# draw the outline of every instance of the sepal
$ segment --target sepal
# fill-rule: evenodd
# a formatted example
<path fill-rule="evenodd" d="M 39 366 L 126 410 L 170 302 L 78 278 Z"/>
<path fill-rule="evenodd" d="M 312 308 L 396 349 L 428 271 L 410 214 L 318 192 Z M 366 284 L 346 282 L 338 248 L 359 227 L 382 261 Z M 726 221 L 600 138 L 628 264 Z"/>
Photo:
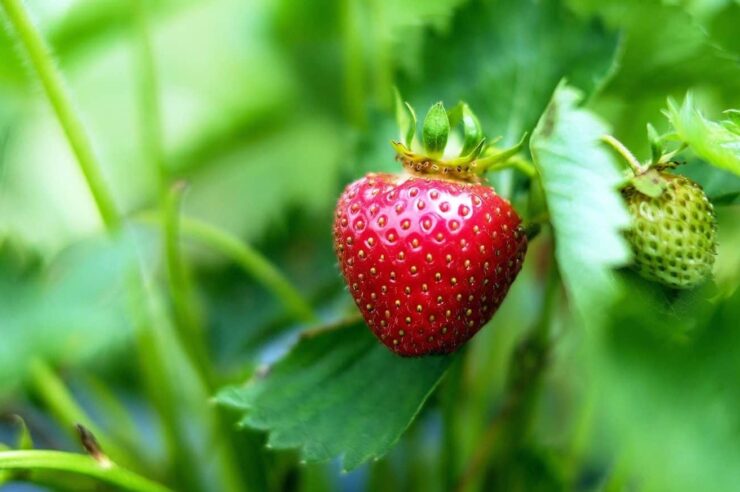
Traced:
<path fill-rule="evenodd" d="M 630 181 L 633 186 L 642 194 L 655 198 L 659 197 L 666 189 L 668 185 L 666 180 L 657 169 L 651 168 L 645 172 L 634 177 Z"/>
<path fill-rule="evenodd" d="M 650 145 L 652 157 L 652 162 L 655 163 L 659 162 L 660 159 L 664 152 L 663 143 L 661 138 L 657 131 L 652 124 L 648 123 L 647 126 L 647 132 L 648 138 Z"/>
<path fill-rule="evenodd" d="M 415 112 L 409 103 L 402 100 L 400 93 L 396 87 L 395 90 L 395 98 L 396 118 L 400 133 L 400 141 L 402 141 L 407 148 L 411 148 L 416 135 L 417 119 Z"/>
<path fill-rule="evenodd" d="M 451 127 L 455 127 L 462 123 L 463 133 L 463 146 L 459 156 L 467 156 L 478 146 L 484 137 L 481 124 L 477 117 L 467 103 L 461 101 L 454 107 L 448 111 L 448 115 Z"/>
<path fill-rule="evenodd" d="M 448 140 L 450 129 L 450 123 L 449 118 L 442 102 L 436 102 L 430 109 L 425 117 L 422 129 L 422 140 L 424 149 L 426 153 L 435 158 L 440 158 L 443 154 Z"/>
<path fill-rule="evenodd" d="M 483 157 L 478 160 L 478 167 L 481 172 L 484 172 L 496 165 L 504 162 L 519 152 L 520 152 L 524 145 L 527 135 L 526 131 L 519 142 L 508 148 L 501 150 L 489 147 Z"/>

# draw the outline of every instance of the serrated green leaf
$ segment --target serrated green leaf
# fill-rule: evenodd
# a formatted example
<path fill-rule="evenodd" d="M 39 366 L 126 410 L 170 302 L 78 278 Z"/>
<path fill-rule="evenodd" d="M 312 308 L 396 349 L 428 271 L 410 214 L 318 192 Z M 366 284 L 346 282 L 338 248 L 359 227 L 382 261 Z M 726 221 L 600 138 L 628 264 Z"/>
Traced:
<path fill-rule="evenodd" d="M 715 122 L 705 118 L 695 106 L 691 95 L 689 92 L 679 108 L 674 101 L 669 100 L 666 115 L 681 139 L 687 143 L 695 153 L 713 165 L 740 175 L 740 135 L 733 130 L 732 124 Z"/>
<path fill-rule="evenodd" d="M 452 357 L 401 358 L 395 355 L 377 341 L 363 324 L 356 323 L 349 326 L 304 336 L 286 356 L 267 371 L 266 375 L 252 379 L 244 387 L 232 387 L 222 390 L 216 398 L 220 403 L 244 411 L 243 425 L 267 431 L 269 435 L 268 445 L 277 449 L 299 448 L 303 459 L 312 463 L 341 457 L 344 469 L 353 469 L 368 460 L 383 456 L 396 442 L 410 424 L 443 375 Z"/>
<path fill-rule="evenodd" d="M 598 141 L 609 129 L 590 111 L 577 107 L 582 97 L 580 92 L 562 83 L 556 90 L 548 107 L 536 127 L 530 141 L 530 147 L 535 165 L 540 173 L 556 241 L 556 256 L 565 284 L 578 311 L 585 320 L 602 314 L 603 306 L 617 295 L 619 290 L 611 269 L 625 264 L 629 258 L 629 249 L 620 232 L 630 224 L 625 206 L 617 190 L 622 177 L 618 167 Z"/>

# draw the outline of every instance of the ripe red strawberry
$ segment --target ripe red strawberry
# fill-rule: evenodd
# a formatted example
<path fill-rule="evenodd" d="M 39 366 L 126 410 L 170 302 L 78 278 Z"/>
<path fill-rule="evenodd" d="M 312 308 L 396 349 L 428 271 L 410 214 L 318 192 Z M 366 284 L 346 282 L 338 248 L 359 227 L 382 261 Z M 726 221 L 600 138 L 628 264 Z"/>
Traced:
<path fill-rule="evenodd" d="M 416 116 L 412 108 L 397 99 L 397 114 L 404 143 L 392 142 L 407 172 L 401 175 L 370 174 L 348 186 L 338 200 L 334 228 L 334 243 L 341 270 L 353 297 L 373 333 L 393 351 L 403 356 L 452 353 L 481 329 L 496 312 L 521 268 L 527 245 L 527 239 L 517 215 L 508 201 L 500 197 L 489 187 L 482 185 L 480 175 L 492 164 L 506 160 L 520 149 L 523 141 L 502 153 L 486 147 L 478 119 L 463 102 L 448 113 L 439 102 L 431 108 L 424 121 L 422 151 L 415 137 Z M 463 125 L 463 143 L 459 158 L 445 155 L 451 122 Z"/>
<path fill-rule="evenodd" d="M 398 97 L 397 114 L 404 143 L 392 142 L 407 172 L 401 175 L 370 174 L 348 186 L 339 198 L 334 225 L 334 243 L 341 270 L 353 297 L 373 333 L 393 351 L 403 356 L 452 353 L 481 329 L 496 312 L 521 268 L 527 245 L 527 239 L 517 215 L 508 201 L 500 197 L 489 187 L 482 185 L 480 176 L 489 166 L 508 159 L 521 148 L 523 141 L 501 153 L 486 147 L 478 119 L 463 102 L 448 113 L 439 102 L 431 108 L 424 121 L 422 150 L 415 136 L 416 117 L 412 108 Z M 459 158 L 445 155 L 451 123 L 463 125 L 463 140 Z"/>
<path fill-rule="evenodd" d="M 370 174 L 348 186 L 338 201 L 334 229 L 334 242 L 341 269 L 351 293 L 373 333 L 394 352 L 404 356 L 448 353 L 454 351 L 474 335 L 496 312 L 522 265 L 527 243 L 519 218 L 508 202 L 485 185 L 428 177 L 401 176 L 386 174 Z"/>

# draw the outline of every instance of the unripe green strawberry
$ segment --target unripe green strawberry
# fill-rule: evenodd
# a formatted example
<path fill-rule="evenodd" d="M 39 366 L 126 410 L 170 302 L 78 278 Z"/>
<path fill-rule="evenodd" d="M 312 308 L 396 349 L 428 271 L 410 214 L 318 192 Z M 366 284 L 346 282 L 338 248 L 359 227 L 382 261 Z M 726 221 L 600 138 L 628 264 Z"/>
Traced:
<path fill-rule="evenodd" d="M 713 207 L 698 184 L 683 176 L 675 175 L 662 171 L 655 171 L 664 182 L 665 189 L 655 198 L 639 192 L 633 185 L 622 190 L 634 222 L 626 235 L 634 250 L 634 266 L 637 272 L 647 279 L 657 281 L 674 288 L 691 288 L 705 281 L 711 274 L 716 252 L 716 223 Z"/>

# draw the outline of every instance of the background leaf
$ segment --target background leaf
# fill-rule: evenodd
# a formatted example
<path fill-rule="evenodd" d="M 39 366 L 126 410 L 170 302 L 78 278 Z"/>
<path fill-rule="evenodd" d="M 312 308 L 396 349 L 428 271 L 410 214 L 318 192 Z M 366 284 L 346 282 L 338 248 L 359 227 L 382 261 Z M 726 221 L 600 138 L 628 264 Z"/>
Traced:
<path fill-rule="evenodd" d="M 400 171 L 388 141 L 398 137 L 392 107 L 394 85 L 423 113 L 431 103 L 469 101 L 490 138 L 502 133 L 504 148 L 534 128 L 563 76 L 571 85 L 555 98 L 552 134 L 534 136 L 532 149 L 549 186 L 545 198 L 538 182 L 515 168 L 489 173 L 488 180 L 527 220 L 543 218 L 546 197 L 555 227 L 546 226 L 530 245 L 524 267 L 495 317 L 472 341 L 435 390 L 448 359 L 396 360 L 360 324 L 293 342 L 306 327 L 246 271 L 195 237 L 183 236 L 183 261 L 192 283 L 213 378 L 199 376 L 178 337 L 186 326 L 172 308 L 166 268 L 156 253 L 158 229 L 137 230 L 133 244 L 103 239 L 98 218 L 57 123 L 0 11 L 0 310 L 0 442 L 14 444 L 17 430 L 4 415 L 22 414 L 38 448 L 80 450 L 43 390 L 24 377 L 27 359 L 44 355 L 87 417 L 140 467 L 138 471 L 179 491 L 364 490 L 441 492 L 452 489 L 491 435 L 501 437 L 499 416 L 509 405 L 508 368 L 517 363 L 519 341 L 538 325 L 555 247 L 567 292 L 553 299 L 552 344 L 537 401 L 517 418 L 532 419 L 518 446 L 497 439 L 471 490 L 732 490 L 738 481 L 737 396 L 732 384 L 738 371 L 737 298 L 740 264 L 740 177 L 687 152 L 676 171 L 700 182 L 716 206 L 719 244 L 713 284 L 684 295 L 661 289 L 616 266 L 623 263 L 612 154 L 595 141 L 607 120 L 615 135 L 641 158 L 651 156 L 644 124 L 651 122 L 661 134 L 671 129 L 663 113 L 667 96 L 681 102 L 688 90 L 708 119 L 720 120 L 724 109 L 740 107 L 740 6 L 736 0 L 286 0 L 139 0 L 28 0 L 22 2 L 49 42 L 127 224 L 158 215 L 158 176 L 142 142 L 141 66 L 132 6 L 139 5 L 150 28 L 168 182 L 184 178 L 190 185 L 183 201 L 184 213 L 229 230 L 262 254 L 306 297 L 321 320 L 337 320 L 354 308 L 337 271 L 331 236 L 332 206 L 343 186 L 366 172 Z M 236 384 L 254 375 L 250 384 L 229 391 L 240 418 L 260 424 L 234 431 L 233 417 L 208 401 L 219 386 Z M 95 491 L 95 483 L 35 472 L 27 476 L 55 490 Z M 300 464 L 301 455 L 329 461 L 322 464 Z M 364 460 L 381 454 L 346 474 L 339 470 Z M 289 449 L 265 449 L 268 438 Z M 399 394 L 395 385 L 403 381 L 409 393 Z"/>
<path fill-rule="evenodd" d="M 103 363 L 104 355 L 111 356 L 131 339 L 132 327 L 126 312 L 126 283 L 137 267 L 133 238 L 122 235 L 115 239 L 95 239 L 81 242 L 64 250 L 44 269 L 38 256 L 15 240 L 6 240 L 0 247 L 0 312 L 2 316 L 2 343 L 0 347 L 0 393 L 4 392 L 24 378 L 30 360 L 35 357 L 44 357 L 54 362 L 73 365 L 94 360 Z"/>
<path fill-rule="evenodd" d="M 504 135 L 503 144 L 513 144 L 521 138 L 523 132 L 533 127 L 559 80 L 565 76 L 577 87 L 589 94 L 595 90 L 612 65 L 618 42 L 617 34 L 598 25 L 578 18 L 556 1 L 514 0 L 487 1 L 474 0 L 458 10 L 449 29 L 443 32 L 430 32 L 426 38 L 418 68 L 408 72 L 402 93 L 414 94 L 413 100 L 427 103 L 441 98 L 450 105 L 464 99 L 478 115 L 488 137 Z"/>
<path fill-rule="evenodd" d="M 617 68 L 600 93 L 589 103 L 589 107 L 599 114 L 613 126 L 615 135 L 641 158 L 649 158 L 650 150 L 644 133 L 645 125 L 650 122 L 661 132 L 668 130 L 668 125 L 662 114 L 667 96 L 681 99 L 690 88 L 707 110 L 718 111 L 740 105 L 740 65 L 737 52 L 723 50 L 721 46 L 736 37 L 732 31 L 709 31 L 706 26 L 716 21 L 733 23 L 738 17 L 736 8 L 734 16 L 724 12 L 723 6 L 734 2 L 720 1 L 674 2 L 651 0 L 568 0 L 568 4 L 584 16 L 597 16 L 608 28 L 620 31 L 622 40 Z M 686 9 L 694 10 L 693 14 Z"/>
<path fill-rule="evenodd" d="M 740 316 L 740 289 L 732 296 L 710 302 L 711 288 L 679 295 L 669 293 L 633 278 L 629 285 L 630 298 L 609 311 L 609 322 L 604 331 L 590 340 L 593 381 L 599 395 L 598 410 L 606 426 L 609 445 L 618 450 L 618 459 L 632 471 L 634 480 L 644 490 L 694 491 L 699 490 L 732 490 L 740 479 L 740 470 L 734 465 L 740 458 L 740 447 L 736 438 L 740 419 L 736 410 L 740 402 L 739 396 L 732 386 L 733 375 L 740 369 L 740 344 L 731 320 Z M 639 464 L 647 462 L 652 463 L 648 468 Z"/>
<path fill-rule="evenodd" d="M 299 448 L 303 459 L 310 461 L 325 461 L 340 456 L 344 469 L 352 469 L 370 459 L 381 457 L 392 447 L 409 425 L 450 364 L 451 357 L 399 358 L 379 343 L 361 322 L 349 326 L 305 335 L 286 357 L 267 370 L 266 375 L 255 377 L 243 387 L 233 387 L 222 390 L 217 399 L 221 403 L 246 412 L 241 424 L 269 432 L 268 445 L 278 449 Z"/>
<path fill-rule="evenodd" d="M 689 160 L 686 164 L 678 168 L 678 172 L 690 178 L 700 184 L 703 188 L 709 199 L 716 205 L 726 205 L 738 203 L 740 199 L 740 176 L 720 168 L 709 165 L 704 161 L 698 158 L 694 158 Z"/>
<path fill-rule="evenodd" d="M 243 236 L 257 237 L 274 214 L 299 200 L 306 205 L 316 199 L 325 207 L 331 200 L 325 194 L 335 186 L 341 144 L 336 124 L 300 110 L 297 88 L 285 60 L 273 42 L 261 34 L 271 20 L 271 11 L 260 4 L 224 0 L 200 3 L 178 2 L 152 18 L 153 47 L 159 85 L 166 163 L 171 172 L 190 180 L 192 193 L 188 211 L 210 219 L 209 209 L 214 206 L 211 185 L 217 179 L 240 184 L 236 197 L 251 196 L 251 205 L 222 207 L 225 199 L 238 201 L 226 188 L 216 200 L 220 223 Z M 0 183 L 0 227 L 40 251 L 46 258 L 81 236 L 100 230 L 100 221 L 64 136 L 41 90 L 4 91 L 12 103 L 0 110 L 0 132 L 4 132 L 3 114 L 12 124 L 0 140 L 4 150 L 0 156 L 3 171 Z M 89 38 L 72 43 L 65 34 L 51 39 L 58 42 L 66 82 L 93 140 L 106 177 L 119 208 L 131 212 L 156 204 L 156 171 L 144 154 L 137 103 L 138 76 L 133 59 L 134 47 L 129 17 L 123 30 L 88 31 Z M 302 193 L 287 179 L 281 183 L 285 193 L 264 189 L 264 176 L 285 177 L 285 169 L 294 169 L 317 187 L 317 193 Z M 112 0 L 108 7 L 97 6 L 91 12 L 81 7 L 68 13 L 94 15 L 96 9 L 117 11 L 123 2 Z M 76 42 L 88 47 L 73 57 L 69 53 Z M 291 148 L 274 143 L 296 140 Z M 130 16 L 130 6 L 125 6 L 123 13 Z M 66 23 L 84 22 L 70 17 Z M 46 13 L 51 20 L 61 14 Z"/>

